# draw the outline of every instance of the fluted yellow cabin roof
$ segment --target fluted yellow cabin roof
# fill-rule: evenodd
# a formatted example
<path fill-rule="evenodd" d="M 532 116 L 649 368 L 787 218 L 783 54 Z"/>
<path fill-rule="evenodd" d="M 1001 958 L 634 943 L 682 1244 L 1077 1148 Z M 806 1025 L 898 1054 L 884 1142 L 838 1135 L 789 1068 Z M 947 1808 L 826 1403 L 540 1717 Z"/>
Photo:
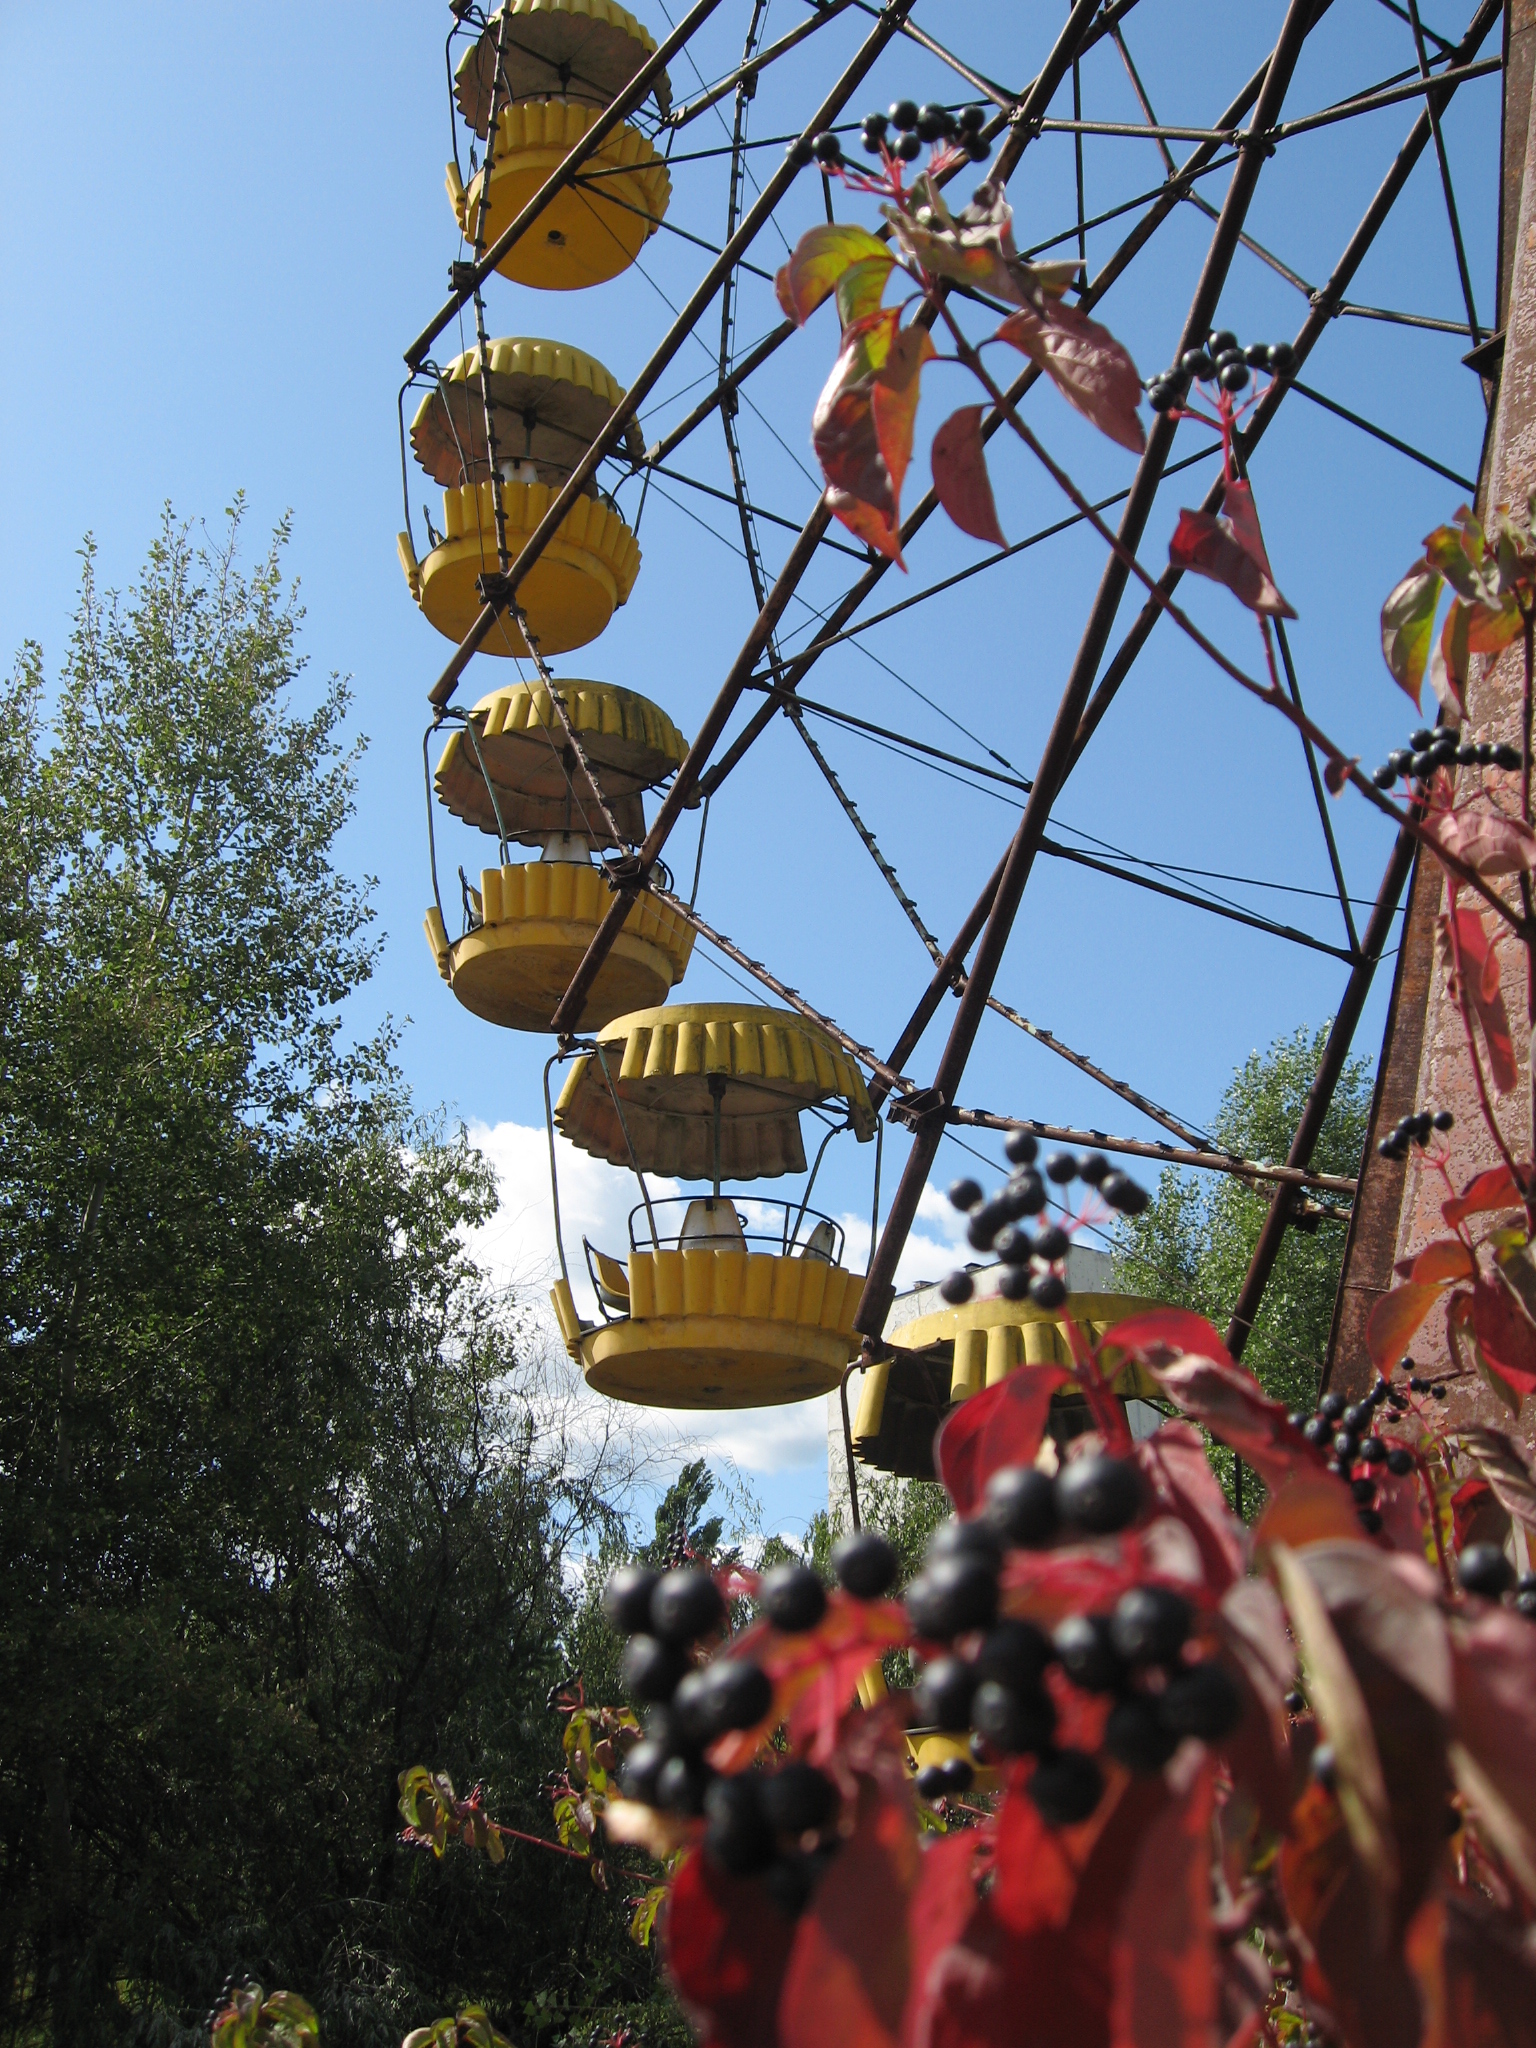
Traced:
<path fill-rule="evenodd" d="M 594 106 L 608 107 L 657 48 L 656 41 L 634 15 L 613 0 L 512 0 L 490 18 L 484 31 L 458 63 L 454 93 L 466 121 L 481 138 L 487 136 L 501 14 L 507 15 L 503 54 L 502 102 L 560 95 Z M 664 71 L 652 87 L 662 117 L 670 111 L 670 85 Z"/>
<path fill-rule="evenodd" d="M 616 1165 L 634 1163 L 642 1170 L 702 1181 L 713 1175 L 715 1099 L 709 1088 L 712 1076 L 726 1080 L 720 1104 L 720 1168 L 722 1179 L 745 1181 L 805 1171 L 799 1114 L 815 1104 L 842 1102 L 861 1141 L 874 1136 L 875 1117 L 860 1070 L 828 1034 L 795 1012 L 757 1006 L 706 1003 L 666 1006 L 619 1017 L 596 1034 L 603 1056 L 585 1055 L 574 1063 L 555 1111 L 556 1125 L 573 1144 Z"/>
<path fill-rule="evenodd" d="M 530 337 L 499 338 L 489 343 L 489 388 L 498 459 L 504 465 L 532 460 L 540 481 L 557 490 L 604 429 L 625 392 L 600 361 L 566 344 Z M 440 384 L 422 398 L 409 434 L 416 457 L 433 480 L 448 488 L 489 478 L 479 347 L 464 352 L 444 367 Z M 645 445 L 637 423 L 631 420 L 625 432 L 625 449 L 638 461 Z"/>
<path fill-rule="evenodd" d="M 467 734 L 457 729 L 450 735 L 436 770 L 435 785 L 440 800 L 455 815 L 489 833 L 497 830 L 497 806 L 507 838 L 530 843 L 560 829 L 583 832 L 595 846 L 611 844 L 576 773 L 574 793 L 564 767 L 565 733 L 543 682 L 518 682 L 483 697 L 471 714 L 485 771 Z M 645 835 L 640 791 L 667 778 L 686 757 L 688 742 L 662 709 L 637 692 L 613 684 L 563 678 L 557 683 L 568 717 L 622 835 L 632 842 Z M 487 774 L 496 791 L 495 807 L 487 787 Z"/>

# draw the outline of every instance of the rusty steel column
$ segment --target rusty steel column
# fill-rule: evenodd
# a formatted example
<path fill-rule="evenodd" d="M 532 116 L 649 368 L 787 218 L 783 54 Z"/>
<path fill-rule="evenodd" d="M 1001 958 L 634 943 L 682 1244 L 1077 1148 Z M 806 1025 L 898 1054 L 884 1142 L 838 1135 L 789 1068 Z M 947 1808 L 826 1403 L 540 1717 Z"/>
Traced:
<path fill-rule="evenodd" d="M 1431 857 L 1417 863 L 1397 965 L 1368 1137 L 1336 1305 L 1325 1378 L 1343 1393 L 1358 1393 L 1373 1376 L 1364 1335 L 1371 1308 L 1394 1283 L 1394 1265 L 1445 1231 L 1439 1208 L 1445 1189 L 1415 1149 L 1404 1163 L 1380 1159 L 1374 1145 L 1409 1109 L 1449 1109 L 1457 1120 L 1448 1140 L 1450 1176 L 1461 1182 L 1491 1158 L 1460 1019 L 1436 956 L 1436 924 L 1445 902 L 1442 872 Z M 1536 482 L 1536 126 L 1533 122 L 1532 80 L 1536 62 L 1536 0 L 1510 0 L 1505 22 L 1498 307 L 1495 335 L 1473 354 L 1495 400 L 1480 475 L 1479 504 L 1523 503 Z M 1519 645 L 1496 661 L 1475 661 L 1468 689 L 1467 729 L 1475 735 L 1514 739 L 1518 728 L 1523 656 Z M 1529 1048 L 1523 1028 L 1513 1033 L 1521 1083 L 1498 1107 L 1517 1157 L 1528 1150 Z M 1489 1422 L 1507 1428 L 1509 1419 L 1481 1382 L 1455 1381 L 1447 1419 L 1454 1423 Z M 1442 1319 L 1433 1316 L 1414 1342 L 1413 1355 L 1430 1374 L 1452 1370 Z M 1517 947 L 1503 949 L 1506 1004 L 1513 1019 L 1524 1017 L 1524 958 Z M 1404 566 L 1418 535 L 1404 535 Z"/>

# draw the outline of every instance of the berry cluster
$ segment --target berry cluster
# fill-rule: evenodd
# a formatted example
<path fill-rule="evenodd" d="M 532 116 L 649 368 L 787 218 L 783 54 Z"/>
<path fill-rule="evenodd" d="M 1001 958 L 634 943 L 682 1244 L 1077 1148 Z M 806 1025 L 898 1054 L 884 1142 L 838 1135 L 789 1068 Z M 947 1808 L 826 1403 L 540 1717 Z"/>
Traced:
<path fill-rule="evenodd" d="M 881 157 L 883 164 L 913 162 L 925 143 L 958 161 L 985 162 L 992 148 L 981 132 L 988 116 L 983 106 L 968 106 L 956 113 L 936 103 L 919 106 L 908 98 L 894 102 L 886 112 L 873 111 L 862 118 L 860 140 L 865 153 Z M 840 137 L 829 129 L 809 139 L 800 137 L 788 148 L 791 160 L 802 165 L 816 160 L 828 171 L 847 167 Z"/>
<path fill-rule="evenodd" d="M 225 1980 L 204 2022 L 205 2029 L 211 2034 L 218 2022 L 224 2015 L 242 1981 L 232 1972 Z"/>
<path fill-rule="evenodd" d="M 1105 1752 L 1134 1772 L 1160 1770 L 1186 1736 L 1216 1741 L 1237 1726 L 1242 1698 L 1228 1671 L 1211 1657 L 1192 1662 L 1187 1654 L 1196 1616 L 1188 1600 L 1171 1588 L 1147 1583 L 1129 1588 L 1108 1613 L 1071 1613 L 1050 1634 L 1029 1620 L 999 1617 L 999 1577 L 1007 1551 L 1114 1534 L 1134 1523 L 1143 1505 L 1141 1478 L 1134 1464 L 1099 1451 L 1076 1459 L 1053 1477 L 1032 1466 L 1008 1466 L 991 1475 L 978 1516 L 941 1525 L 930 1545 L 923 1570 L 908 1589 L 905 1605 L 914 1630 L 929 1642 L 950 1646 L 924 1666 L 913 1700 L 918 1724 L 953 1732 L 970 1728 L 972 1752 L 980 1761 L 1028 1755 L 1036 1759 L 1026 1790 L 1048 1825 L 1071 1825 L 1087 1818 L 1097 1807 L 1104 1783 L 1099 1761 L 1082 1749 L 1057 1744 L 1058 1706 L 1045 1680 L 1052 1665 L 1080 1692 L 1114 1696 L 1102 1739 Z M 932 1800 L 969 1780 L 963 1763 L 925 1768 L 917 1790 Z"/>
<path fill-rule="evenodd" d="M 1231 397 L 1247 388 L 1254 370 L 1264 371 L 1277 379 L 1291 375 L 1297 366 L 1294 348 L 1288 343 L 1241 345 L 1231 330 L 1217 330 L 1210 334 L 1206 347 L 1186 351 L 1175 365 L 1147 382 L 1149 405 L 1158 413 L 1178 412 L 1182 407 L 1194 382 L 1212 383 Z"/>
<path fill-rule="evenodd" d="M 1504 1551 L 1494 1543 L 1478 1542 L 1464 1547 L 1457 1559 L 1458 1580 L 1463 1590 L 1491 1601 L 1499 1600 L 1512 1592 L 1514 1609 L 1528 1620 L 1536 1621 L 1536 1572 L 1528 1571 L 1517 1578 L 1514 1568 Z"/>
<path fill-rule="evenodd" d="M 1442 767 L 1482 765 L 1513 771 L 1523 767 L 1523 756 L 1520 750 L 1506 743 L 1461 741 L 1458 730 L 1441 725 L 1431 729 L 1415 730 L 1406 748 L 1395 750 L 1371 777 L 1374 786 L 1384 791 L 1390 790 L 1399 778 L 1425 783 Z"/>
<path fill-rule="evenodd" d="M 822 1839 L 837 1818 L 841 1801 L 833 1781 L 805 1762 L 789 1762 L 774 1772 L 716 1773 L 704 1753 L 720 1736 L 761 1723 L 772 1705 L 773 1687 L 766 1670 L 750 1657 L 723 1655 L 698 1665 L 689 1654 L 726 1622 L 725 1600 L 707 1571 L 685 1568 L 663 1573 L 630 1564 L 611 1575 L 602 1599 L 610 1623 L 628 1636 L 620 1671 L 627 1690 L 647 1707 L 642 1737 L 624 1760 L 620 1782 L 624 1796 L 682 1815 L 705 1817 L 704 1846 L 721 1867 L 737 1875 L 764 1874 L 776 1901 L 791 1915 L 800 1911 L 836 1842 Z M 817 1626 L 827 1608 L 826 1589 L 809 1567 L 785 1564 L 763 1574 L 755 1596 L 762 1615 L 781 1634 L 803 1633 Z M 843 1540 L 833 1553 L 833 1565 L 844 1591 L 859 1599 L 875 1599 L 894 1584 L 897 1556 L 886 1539 L 869 1530 Z"/>
<path fill-rule="evenodd" d="M 1387 1405 L 1395 1419 L 1409 1407 L 1408 1395 L 1392 1387 L 1387 1379 L 1379 1377 L 1361 1401 L 1351 1404 L 1339 1393 L 1324 1394 L 1314 1412 L 1294 1411 L 1288 1419 L 1313 1446 L 1330 1451 L 1328 1469 L 1350 1482 L 1360 1523 L 1367 1534 L 1378 1534 L 1382 1525 L 1377 1474 L 1383 1468 L 1395 1477 L 1407 1476 L 1414 1468 L 1413 1454 L 1403 1445 L 1385 1443 L 1375 1429 L 1378 1411 Z"/>
<path fill-rule="evenodd" d="M 1051 1221 L 1030 1233 L 1023 1220 L 1041 1215 L 1048 1200 L 1047 1181 L 1061 1190 L 1080 1179 L 1112 1209 L 1131 1216 L 1143 1212 L 1149 1200 L 1146 1190 L 1096 1152 L 1079 1157 L 1066 1151 L 1054 1153 L 1037 1169 L 1038 1143 L 1027 1131 L 1013 1131 L 1005 1143 L 1006 1156 L 1016 1169 L 1004 1186 L 985 1199 L 979 1183 L 969 1177 L 956 1181 L 947 1192 L 952 1206 L 968 1215 L 967 1240 L 976 1251 L 995 1251 L 1003 1267 L 998 1290 L 1007 1300 L 1029 1299 L 1042 1310 L 1057 1308 L 1068 1298 L 1067 1282 L 1058 1268 L 1069 1248 L 1070 1236 L 1065 1226 Z M 940 1284 L 941 1298 L 955 1306 L 969 1300 L 974 1292 L 974 1276 L 962 1268 L 949 1274 Z"/>
<path fill-rule="evenodd" d="M 1377 1146 L 1378 1155 L 1389 1160 L 1406 1159 L 1409 1143 L 1426 1146 L 1434 1132 L 1447 1132 L 1455 1126 L 1452 1112 L 1423 1110 L 1406 1115 Z"/>

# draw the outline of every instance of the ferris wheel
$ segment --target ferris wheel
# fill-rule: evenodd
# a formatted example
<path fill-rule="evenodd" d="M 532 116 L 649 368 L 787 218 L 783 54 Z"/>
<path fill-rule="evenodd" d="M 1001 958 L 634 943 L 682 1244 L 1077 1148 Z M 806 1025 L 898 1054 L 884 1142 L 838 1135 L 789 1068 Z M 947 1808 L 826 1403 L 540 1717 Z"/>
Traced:
<path fill-rule="evenodd" d="M 1073 0 L 1029 82 L 1000 85 L 1003 53 L 951 50 L 965 10 L 815 0 L 770 40 L 771 0 L 699 0 L 663 37 L 613 0 L 453 0 L 447 47 L 453 134 L 444 223 L 459 239 L 448 300 L 407 350 L 399 426 L 406 516 L 398 547 L 409 600 L 454 649 L 434 683 L 424 751 L 433 900 L 425 925 L 432 958 L 453 999 L 489 1026 L 556 1040 L 544 1083 L 553 1170 L 556 1133 L 634 1182 L 628 1245 L 579 1247 L 595 1315 L 579 1313 L 564 1240 L 553 1303 L 566 1346 L 598 1393 L 662 1407 L 756 1407 L 832 1391 L 868 1367 L 856 1413 L 844 1405 L 849 1461 L 926 1477 L 933 1427 L 950 1406 L 1061 1344 L 1062 1303 L 1010 1292 L 997 1270 L 893 1322 L 894 1273 L 940 1144 L 1012 1137 L 1013 1186 L 1033 1178 L 1035 1141 L 1237 1175 L 1270 1196 L 1269 1216 L 1228 1337 L 1240 1350 L 1287 1227 L 1344 1211 L 1355 1180 L 1312 1172 L 1312 1151 L 1411 873 L 1412 835 L 1400 832 L 1363 920 L 1345 878 L 1313 749 L 1298 762 L 1327 852 L 1341 932 L 1324 938 L 1254 904 L 1261 881 L 1202 873 L 1060 834 L 1056 803 L 1181 580 L 1170 566 L 1123 626 L 1128 572 L 1164 480 L 1212 455 L 1208 444 L 1173 461 L 1174 423 L 1155 408 L 1131 482 L 1091 511 L 1117 513 L 1042 756 L 1026 774 L 939 704 L 967 752 L 810 698 L 802 687 L 820 659 L 874 626 L 1084 522 L 1074 511 L 871 614 L 892 555 L 838 537 L 830 492 L 791 518 L 753 492 L 754 445 L 786 440 L 755 395 L 796 319 L 741 342 L 742 283 L 790 245 L 779 220 L 802 178 L 823 188 L 830 223 L 845 151 L 957 143 L 1000 193 L 1032 148 L 1069 148 L 1076 168 L 1076 213 L 1027 256 L 1066 252 L 1078 309 L 1098 308 L 1148 249 L 1198 219 L 1210 230 L 1170 357 L 1208 346 L 1239 251 L 1297 288 L 1300 316 L 1233 439 L 1245 471 L 1281 409 L 1328 417 L 1469 489 L 1471 481 L 1306 382 L 1307 359 L 1333 321 L 1367 320 L 1462 348 L 1473 375 L 1491 376 L 1496 342 L 1477 314 L 1442 121 L 1457 91 L 1499 65 L 1483 48 L 1502 10 L 1484 0 L 1454 36 L 1383 0 L 1402 30 L 1404 63 L 1326 105 L 1295 110 L 1291 88 L 1328 5 L 1290 0 L 1263 60 L 1202 126 L 1160 123 L 1129 47 L 1143 16 L 1166 25 L 1179 7 L 1147 0 Z M 995 977 L 1035 863 L 1059 859 L 1340 962 L 1347 973 L 1308 1110 L 1283 1163 L 1244 1159 L 998 998 Z M 929 958 L 874 1049 L 709 921 L 700 899 L 705 824 L 747 752 L 782 719 Z M 701 523 L 726 518 L 742 594 L 743 642 L 694 736 L 623 679 L 592 679 L 596 646 L 643 573 L 640 529 L 651 497 Z M 907 891 L 830 752 L 849 734 L 970 787 L 1006 784 L 1020 815 L 972 909 L 946 943 Z M 1399 108 L 1405 133 L 1326 280 L 1311 284 L 1248 230 L 1254 195 L 1294 139 Z M 1126 1138 L 967 1108 L 961 1084 L 979 1026 L 990 1013 L 1058 1056 L 1167 1136 Z M 1466 305 L 1455 318 L 1357 304 L 1350 289 L 1422 160 L 1437 167 Z M 699 249 L 700 276 L 643 362 L 605 362 L 558 336 L 569 294 L 603 294 L 669 235 Z M 872 1259 L 853 1271 L 838 1221 L 810 1207 L 823 1154 L 837 1137 L 868 1158 Z M 1112 142 L 1156 152 L 1156 182 L 1106 211 L 1087 212 L 1085 165 Z M 951 97 L 859 119 L 862 101 L 904 51 L 952 80 Z M 495 841 L 497 856 L 444 903 L 437 842 L 452 831 Z M 702 945 L 754 1001 L 670 1001 Z M 792 58 L 803 101 L 786 132 L 754 133 L 760 91 Z M 1137 117 L 1096 119 L 1083 96 L 1101 56 L 1129 79 Z M 663 857 L 684 812 L 700 812 L 695 887 L 685 899 Z M 893 1121 L 913 1134 L 905 1167 L 882 1212 L 879 1133 Z M 688 343 L 712 357 L 705 390 L 657 391 Z M 986 441 L 1041 379 L 1031 363 L 979 418 Z M 677 468 L 705 434 L 723 442 L 724 489 Z M 947 1041 L 930 1076 L 910 1071 L 925 1030 L 953 1002 Z M 914 554 L 940 500 L 930 489 L 901 522 L 896 550 Z M 1125 1298 L 1078 1291 L 1076 1308 L 1102 1329 L 1126 1311 Z M 422 473 L 444 493 L 419 538 L 409 508 Z M 808 577 L 850 557 L 849 581 L 807 607 Z M 740 26 L 739 56 L 709 76 L 724 20 Z M 482 691 L 457 692 L 480 655 L 504 665 Z M 439 361 L 439 339 L 469 318 L 474 341 Z M 1092 269 L 1088 235 L 1121 235 Z M 677 219 L 695 220 L 718 205 L 716 240 Z M 1300 686 L 1282 622 L 1278 638 L 1297 705 Z M 795 535 L 776 570 L 769 566 L 775 530 Z M 803 1184 L 792 1198 L 759 1192 L 770 1179 Z M 656 1195 L 662 1175 L 700 1192 Z M 693 147 L 701 119 L 725 140 Z"/>

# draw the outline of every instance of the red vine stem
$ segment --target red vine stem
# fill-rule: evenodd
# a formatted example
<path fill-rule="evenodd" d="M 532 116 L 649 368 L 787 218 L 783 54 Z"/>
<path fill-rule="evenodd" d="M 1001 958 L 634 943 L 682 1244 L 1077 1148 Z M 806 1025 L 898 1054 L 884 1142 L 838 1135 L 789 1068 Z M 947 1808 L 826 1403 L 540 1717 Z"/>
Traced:
<path fill-rule="evenodd" d="M 994 406 L 1040 462 L 1079 513 L 1180 629 L 1229 677 L 1303 733 L 1346 781 L 1401 829 L 1406 829 L 1430 848 L 1445 869 L 1489 904 L 1506 924 L 1530 944 L 1536 944 L 1536 931 L 1528 919 L 1517 914 L 1478 873 L 1434 840 L 1413 810 L 1401 812 L 1360 770 L 1356 761 L 1289 700 L 1275 679 L 1267 687 L 1226 656 L 1161 588 L 1132 551 L 1126 547 L 1030 430 L 992 378 L 946 304 L 930 289 L 929 296 L 954 338 L 960 358 L 984 386 Z"/>

